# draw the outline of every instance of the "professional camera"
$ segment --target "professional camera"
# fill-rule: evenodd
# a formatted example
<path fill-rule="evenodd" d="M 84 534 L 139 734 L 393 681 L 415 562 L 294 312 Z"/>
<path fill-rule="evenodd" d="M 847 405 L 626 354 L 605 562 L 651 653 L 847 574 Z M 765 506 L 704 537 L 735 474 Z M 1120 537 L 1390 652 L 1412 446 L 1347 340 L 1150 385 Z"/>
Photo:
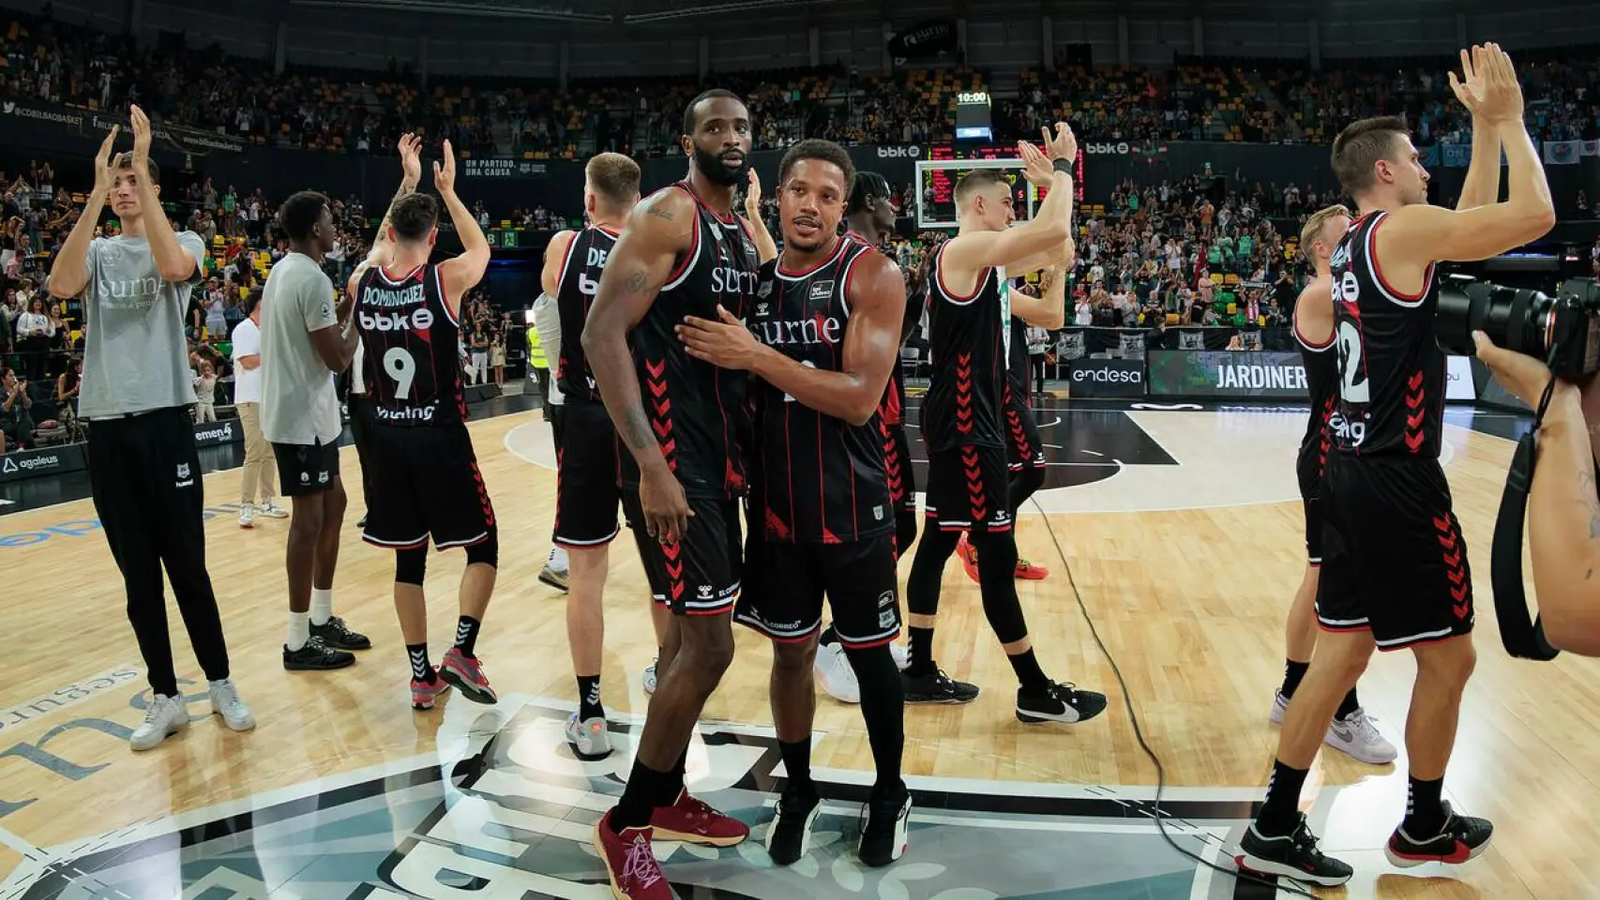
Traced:
<path fill-rule="evenodd" d="M 1448 353 L 1467 356 L 1476 355 L 1471 332 L 1481 329 L 1495 345 L 1546 361 L 1555 375 L 1574 378 L 1600 371 L 1600 285 L 1593 279 L 1570 279 L 1560 285 L 1555 297 L 1538 291 L 1499 286 L 1462 275 L 1453 275 L 1442 281 L 1435 322 L 1436 341 Z"/>

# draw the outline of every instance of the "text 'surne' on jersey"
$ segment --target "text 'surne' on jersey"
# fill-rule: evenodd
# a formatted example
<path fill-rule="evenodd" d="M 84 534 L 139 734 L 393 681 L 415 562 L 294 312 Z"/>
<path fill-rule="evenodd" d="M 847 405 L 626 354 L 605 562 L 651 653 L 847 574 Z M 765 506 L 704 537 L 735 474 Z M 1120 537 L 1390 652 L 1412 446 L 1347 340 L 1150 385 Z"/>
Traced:
<path fill-rule="evenodd" d="M 894 530 L 894 524 L 882 446 L 883 441 L 878 412 L 864 425 L 854 425 L 806 406 L 773 385 L 761 383 L 756 404 L 756 483 L 752 485 L 752 501 L 768 541 L 837 543 L 852 542 Z M 843 345 L 850 314 L 847 291 L 857 261 L 875 252 L 869 245 L 845 235 L 829 258 L 804 272 L 786 272 L 773 261 L 763 266 L 754 308 L 746 323 L 758 340 L 804 366 L 837 372 L 843 368 Z"/>
<path fill-rule="evenodd" d="M 616 234 L 598 226 L 589 226 L 573 236 L 559 276 L 556 299 L 562 337 L 558 361 L 557 384 L 564 397 L 585 401 L 601 402 L 597 385 L 582 346 L 581 337 L 608 257 L 617 240 Z"/>
<path fill-rule="evenodd" d="M 929 289 L 929 332 L 932 369 L 929 391 L 923 405 L 922 431 L 929 450 L 938 451 L 967 446 L 1006 447 L 1001 411 L 1006 390 L 1011 321 L 1009 286 L 1003 266 L 980 271 L 971 295 L 957 295 L 947 287 L 942 247 L 932 265 Z"/>
<path fill-rule="evenodd" d="M 1331 256 L 1339 403 L 1329 427 L 1337 451 L 1358 456 L 1399 455 L 1436 460 L 1440 452 L 1446 378 L 1446 358 L 1433 336 L 1433 321 L 1439 295 L 1434 267 L 1429 265 L 1420 294 L 1406 295 L 1386 282 L 1374 252 L 1376 232 L 1390 215 L 1380 210 L 1355 220 Z"/>
<path fill-rule="evenodd" d="M 363 374 L 379 424 L 404 427 L 460 424 L 467 418 L 460 366 L 459 323 L 444 301 L 444 291 L 438 265 L 421 265 L 402 276 L 394 276 L 381 267 L 369 268 L 358 282 L 355 317 L 364 352 Z"/>
<path fill-rule="evenodd" d="M 687 315 L 717 321 L 719 306 L 743 319 L 758 285 L 759 254 L 744 222 L 736 214 L 723 219 L 698 197 L 688 182 L 680 182 L 662 190 L 682 190 L 695 200 L 696 220 L 690 249 L 679 259 L 650 307 L 631 333 L 632 350 L 643 405 L 662 455 L 689 497 L 726 498 L 744 495 L 747 481 L 740 445 L 748 436 L 747 373 L 722 369 L 689 357 L 675 329 Z M 631 454 L 623 453 L 622 483 L 637 487 L 640 476 Z"/>

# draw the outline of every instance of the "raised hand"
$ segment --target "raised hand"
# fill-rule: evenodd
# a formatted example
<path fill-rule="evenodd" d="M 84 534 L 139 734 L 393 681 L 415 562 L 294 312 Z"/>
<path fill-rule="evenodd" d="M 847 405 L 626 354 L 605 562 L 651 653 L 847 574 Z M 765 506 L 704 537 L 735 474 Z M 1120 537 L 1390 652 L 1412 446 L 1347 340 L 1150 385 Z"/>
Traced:
<path fill-rule="evenodd" d="M 142 186 L 149 170 L 149 155 L 151 144 L 151 126 L 148 117 L 136 104 L 130 107 L 131 124 L 134 135 L 134 146 L 132 158 L 132 165 L 135 172 L 139 173 L 140 182 Z"/>
<path fill-rule="evenodd" d="M 760 216 L 760 202 L 762 198 L 760 178 L 753 166 L 749 171 L 748 186 L 744 203 L 746 213 L 748 218 L 755 219 Z"/>
<path fill-rule="evenodd" d="M 1463 49 L 1460 53 L 1463 73 L 1460 80 L 1454 71 L 1448 73 L 1449 84 L 1456 97 L 1470 112 L 1477 114 L 1483 101 L 1486 90 L 1485 73 L 1485 47 L 1476 45 L 1470 51 Z"/>
<path fill-rule="evenodd" d="M 1482 74 L 1485 86 L 1483 98 L 1477 111 L 1493 122 L 1521 121 L 1524 109 L 1523 93 L 1510 57 L 1496 44 L 1485 45 L 1483 61 L 1475 64 L 1475 69 Z"/>
<path fill-rule="evenodd" d="M 1027 141 L 1018 141 L 1018 151 L 1024 165 L 1023 173 L 1026 180 L 1036 188 L 1049 188 L 1053 182 L 1054 174 L 1052 163 L 1039 148 Z"/>
<path fill-rule="evenodd" d="M 402 164 L 403 172 L 403 183 L 407 186 L 413 188 L 419 183 L 422 174 L 421 159 L 421 138 L 413 133 L 406 133 L 399 141 L 398 149 Z"/>
<path fill-rule="evenodd" d="M 442 165 L 439 160 L 433 164 L 434 184 L 437 191 L 442 195 L 453 193 L 456 175 L 456 163 L 451 142 L 447 140 L 443 141 L 442 157 Z"/>
<path fill-rule="evenodd" d="M 1061 160 L 1071 161 L 1076 159 L 1078 147 L 1076 139 L 1068 123 L 1063 121 L 1056 124 L 1053 136 L 1048 128 L 1042 130 L 1046 145 L 1045 152 L 1052 161 Z"/>
<path fill-rule="evenodd" d="M 115 184 L 116 170 L 121 158 L 121 153 L 113 157 L 111 152 L 120 129 L 118 125 L 113 125 L 101 145 L 95 157 L 95 172 L 94 193 L 103 198 L 108 196 Z"/>

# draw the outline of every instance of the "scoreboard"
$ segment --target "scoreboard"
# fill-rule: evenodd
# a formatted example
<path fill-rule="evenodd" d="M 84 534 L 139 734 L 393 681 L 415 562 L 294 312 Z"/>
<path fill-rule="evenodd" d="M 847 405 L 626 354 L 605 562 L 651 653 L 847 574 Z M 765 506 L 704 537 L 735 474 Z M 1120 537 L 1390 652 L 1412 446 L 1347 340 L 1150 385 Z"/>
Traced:
<path fill-rule="evenodd" d="M 1020 156 L 1014 145 L 970 144 L 933 144 L 926 150 L 926 158 L 916 164 L 919 180 L 919 218 L 923 227 L 953 227 L 955 220 L 954 190 L 957 182 L 968 171 L 980 168 L 1001 170 L 1012 187 L 1016 221 L 1028 221 L 1049 190 L 1034 189 L 1023 176 Z M 1075 199 L 1081 203 L 1083 196 L 1083 156 L 1081 148 L 1074 163 Z"/>
<path fill-rule="evenodd" d="M 1020 157 L 1015 145 L 966 145 L 958 144 L 932 144 L 927 151 L 927 160 L 934 161 L 989 160 L 1017 160 L 1020 167 Z M 1084 152 L 1080 144 L 1073 165 L 1073 174 L 1075 201 L 1082 202 L 1084 198 Z M 1047 189 L 1037 191 L 1037 199 L 1041 202 L 1048 193 Z M 1019 203 L 1019 211 L 1026 205 Z M 950 184 L 953 191 L 953 178 Z"/>

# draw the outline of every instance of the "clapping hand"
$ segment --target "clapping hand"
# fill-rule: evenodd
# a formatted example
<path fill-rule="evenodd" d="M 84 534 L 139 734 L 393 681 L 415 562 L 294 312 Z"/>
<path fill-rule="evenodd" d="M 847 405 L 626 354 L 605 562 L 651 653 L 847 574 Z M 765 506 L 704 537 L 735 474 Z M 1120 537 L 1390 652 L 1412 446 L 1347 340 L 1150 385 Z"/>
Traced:
<path fill-rule="evenodd" d="M 434 183 L 435 187 L 441 196 L 454 193 L 454 185 L 456 174 L 456 163 L 450 140 L 444 140 L 442 152 L 443 160 L 433 163 Z"/>
<path fill-rule="evenodd" d="M 104 140 L 95 158 L 95 172 L 94 193 L 102 198 L 108 197 L 115 184 L 116 172 L 122 154 L 117 154 L 114 159 L 111 152 L 120 129 L 118 125 L 113 125 Z"/>
<path fill-rule="evenodd" d="M 419 182 L 422 174 L 421 161 L 421 138 L 413 133 L 406 133 L 399 141 L 398 148 L 403 170 L 403 183 L 406 187 L 414 189 Z"/>

